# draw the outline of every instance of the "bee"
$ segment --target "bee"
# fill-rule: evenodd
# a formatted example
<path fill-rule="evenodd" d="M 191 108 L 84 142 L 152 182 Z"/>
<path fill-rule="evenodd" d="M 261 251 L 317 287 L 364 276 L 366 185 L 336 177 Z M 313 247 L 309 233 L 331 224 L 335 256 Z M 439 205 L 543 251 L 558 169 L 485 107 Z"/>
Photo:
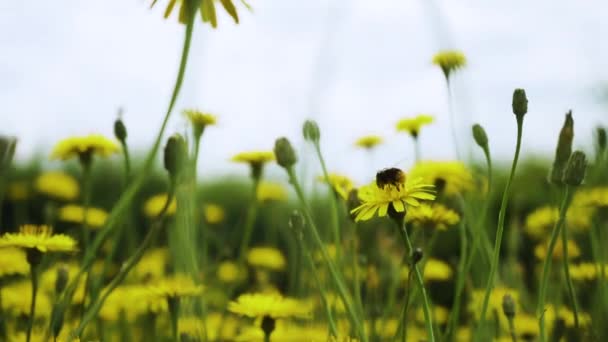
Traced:
<path fill-rule="evenodd" d="M 381 170 L 377 172 L 376 177 L 376 183 L 379 188 L 384 189 L 388 185 L 392 185 L 398 187 L 405 183 L 406 179 L 406 174 L 399 168 L 392 167 L 390 168 L 386 168 Z"/>

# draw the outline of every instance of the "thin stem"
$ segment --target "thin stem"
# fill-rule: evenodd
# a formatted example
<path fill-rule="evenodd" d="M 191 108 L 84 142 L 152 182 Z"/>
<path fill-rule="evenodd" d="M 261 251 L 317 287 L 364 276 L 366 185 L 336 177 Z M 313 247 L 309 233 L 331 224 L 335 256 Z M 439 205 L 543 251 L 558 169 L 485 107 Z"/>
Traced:
<path fill-rule="evenodd" d="M 575 291 L 571 276 L 570 275 L 569 265 L 568 246 L 568 225 L 564 223 L 561 234 L 562 238 L 563 259 L 562 261 L 564 273 L 566 280 L 568 291 L 569 296 L 572 303 L 574 314 L 574 322 L 577 329 L 579 328 L 579 322 L 578 305 Z"/>
<path fill-rule="evenodd" d="M 128 181 L 130 177 L 131 171 L 131 166 L 130 155 L 128 147 L 126 140 L 121 140 L 122 149 L 124 158 L 125 172 L 125 179 Z"/>
<path fill-rule="evenodd" d="M 514 320 L 511 318 L 509 319 L 508 320 L 509 330 L 512 342 L 517 342 L 517 336 L 515 328 Z"/>
<path fill-rule="evenodd" d="M 336 249 L 336 259 L 340 261 L 341 251 L 341 239 L 340 226 L 339 222 L 337 200 L 332 186 L 329 181 L 329 174 L 323 157 L 321 152 L 319 143 L 315 141 L 314 145 L 317 156 L 321 165 L 322 170 L 325 180 L 328 185 L 330 191 L 331 219 L 333 238 L 334 245 Z"/>
<path fill-rule="evenodd" d="M 330 257 L 321 239 L 309 209 L 306 204 L 303 191 L 298 182 L 292 167 L 286 169 L 287 171 L 290 182 L 295 190 L 306 219 L 310 227 L 310 230 L 317 248 L 321 253 L 322 257 L 328 268 L 333 282 L 336 289 L 345 306 L 347 314 L 353 328 L 362 342 L 367 342 L 367 337 L 364 331 L 362 322 L 352 302 L 352 298 L 344 284 L 343 277 L 339 272 Z"/>
<path fill-rule="evenodd" d="M 572 194 L 568 185 L 566 186 L 559 212 L 559 217 L 553 229 L 550 239 L 545 258 L 541 280 L 538 300 L 537 313 L 539 316 L 540 340 L 542 342 L 546 341 L 546 335 L 544 321 L 544 317 L 546 293 L 548 285 L 548 280 L 552 263 L 553 254 L 560 232 L 566 221 L 566 214 L 572 198 Z"/>
<path fill-rule="evenodd" d="M 254 177 L 253 181 L 252 194 L 252 200 L 248 211 L 244 228 L 244 231 L 239 251 L 239 263 L 243 264 L 246 258 L 246 253 L 249 246 L 255 223 L 256 220 L 259 203 L 257 199 L 257 193 L 260 181 L 260 177 Z"/>
<path fill-rule="evenodd" d="M 417 163 L 420 161 L 421 157 L 420 144 L 418 136 L 413 136 L 414 143 L 415 161 Z"/>
<path fill-rule="evenodd" d="M 416 280 L 417 284 L 421 292 L 423 301 L 423 308 L 425 320 L 425 324 L 427 332 L 428 337 L 428 341 L 433 342 L 435 341 L 432 318 L 432 313 L 430 308 L 430 304 L 426 290 L 424 285 L 424 281 L 421 273 L 417 264 L 417 263 L 410 266 L 410 273 L 413 267 Z M 404 219 L 401 219 L 401 222 L 397 222 L 400 227 L 401 235 L 404 241 L 407 248 L 407 253 L 410 257 L 413 251 L 413 246 L 410 240 L 405 221 Z M 407 302 L 404 304 L 407 305 Z"/>
<path fill-rule="evenodd" d="M 480 315 L 480 320 L 474 337 L 476 341 L 479 339 L 480 335 L 483 330 L 485 322 L 485 316 L 488 308 L 490 296 L 494 286 L 496 274 L 499 264 L 501 247 L 506 215 L 506 211 L 512 183 L 516 170 L 520 152 L 521 146 L 523 126 L 523 116 L 516 116 L 517 120 L 517 141 L 515 153 L 510 173 L 503 195 L 498 218 L 498 223 L 493 258 L 489 275 L 485 291 L 484 298 Z"/>
<path fill-rule="evenodd" d="M 469 262 L 471 259 L 467 253 L 467 240 L 465 224 L 461 221 L 459 224 L 460 248 L 461 253 L 458 268 L 458 273 L 456 283 L 455 296 L 448 325 L 446 329 L 446 336 L 450 336 L 454 330 L 459 321 L 460 311 L 465 280 L 469 274 L 467 268 L 470 267 Z"/>
<path fill-rule="evenodd" d="M 31 265 L 31 273 L 30 271 L 31 279 L 31 289 L 32 287 L 31 295 L 31 299 L 30 312 L 27 329 L 26 342 L 30 342 L 33 325 L 35 318 L 35 311 L 38 285 L 37 268 L 35 265 Z"/>
<path fill-rule="evenodd" d="M 351 259 L 351 266 L 353 270 L 353 283 L 354 297 L 355 303 L 361 315 L 363 311 L 363 305 L 361 295 L 361 288 L 359 276 L 359 264 L 357 246 L 356 226 L 353 224 L 353 229 Z"/>
<path fill-rule="evenodd" d="M 453 97 L 451 88 L 451 84 L 448 77 L 446 77 L 446 82 L 448 97 L 448 108 L 450 116 L 450 121 L 452 137 L 453 142 L 456 155 L 458 160 L 461 160 L 461 155 L 458 140 L 458 135 L 456 125 L 455 111 L 453 107 Z"/>

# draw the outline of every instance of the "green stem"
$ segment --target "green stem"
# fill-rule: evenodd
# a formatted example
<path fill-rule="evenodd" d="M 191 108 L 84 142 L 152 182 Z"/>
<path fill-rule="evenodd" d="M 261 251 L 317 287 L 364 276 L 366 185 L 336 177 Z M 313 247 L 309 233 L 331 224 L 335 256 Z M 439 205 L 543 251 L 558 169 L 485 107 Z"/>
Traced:
<path fill-rule="evenodd" d="M 579 328 L 579 322 L 578 305 L 575 291 L 574 286 L 572 280 L 570 276 L 569 264 L 568 247 L 568 225 L 564 223 L 561 234 L 562 238 L 563 255 L 563 259 L 562 261 L 564 273 L 566 280 L 568 291 L 569 296 L 572 303 L 574 314 L 574 322 L 577 329 Z"/>
<path fill-rule="evenodd" d="M 508 320 L 509 330 L 512 342 L 517 342 L 517 336 L 513 319 L 511 318 L 509 319 Z"/>
<path fill-rule="evenodd" d="M 121 142 L 124 159 L 125 171 L 125 180 L 128 182 L 131 172 L 131 166 L 130 155 L 128 147 L 126 140 L 122 140 Z"/>
<path fill-rule="evenodd" d="M 31 265 L 31 273 L 30 271 L 31 279 L 31 289 L 32 287 L 31 295 L 31 299 L 30 312 L 27 329 L 26 342 L 30 342 L 32 329 L 33 329 L 33 324 L 35 320 L 35 311 L 38 285 L 37 268 L 35 265 Z"/>
<path fill-rule="evenodd" d="M 149 172 L 154 162 L 160 146 L 161 140 L 181 89 L 185 74 L 192 37 L 194 24 L 195 15 L 193 12 L 186 25 L 184 40 L 180 63 L 173 92 L 164 118 L 152 149 L 148 154 L 142 169 L 135 179 L 128 187 L 119 199 L 110 214 L 103 229 L 97 235 L 92 245 L 85 252 L 82 267 L 77 274 L 63 292 L 61 302 L 61 307 L 67 307 L 77 287 L 82 275 L 87 272 L 95 260 L 99 249 L 107 238 L 121 222 L 123 217 L 130 207 L 132 202 L 138 191 L 142 187 L 150 173 Z M 53 320 L 58 318 L 54 317 L 50 323 L 52 327 Z"/>
<path fill-rule="evenodd" d="M 355 303 L 360 314 L 364 313 L 363 312 L 363 305 L 361 295 L 361 288 L 359 276 L 359 261 L 358 259 L 359 255 L 357 249 L 357 243 L 356 226 L 354 225 L 351 227 L 353 228 L 351 261 L 351 265 L 353 270 L 353 285 L 354 297 Z"/>
<path fill-rule="evenodd" d="M 423 308 L 425 320 L 425 324 L 427 332 L 427 337 L 429 342 L 435 342 L 432 318 L 432 314 L 428 297 L 424 284 L 423 278 L 417 263 L 410 266 L 410 273 L 413 267 L 417 284 L 421 292 L 422 297 L 423 301 Z M 409 237 L 406 226 L 405 220 L 401 218 L 401 222 L 397 222 L 400 230 L 402 238 L 407 248 L 407 255 L 411 257 L 411 255 L 414 249 Z M 407 302 L 404 304 L 407 305 Z"/>
<path fill-rule="evenodd" d="M 461 154 L 458 141 L 458 137 L 456 125 L 455 111 L 453 107 L 453 97 L 451 88 L 451 84 L 448 77 L 446 77 L 446 82 L 448 97 L 448 110 L 449 110 L 451 130 L 454 147 L 456 154 L 458 160 L 461 160 Z"/>
<path fill-rule="evenodd" d="M 179 342 L 179 317 L 180 303 L 178 297 L 171 297 L 167 299 L 169 309 L 172 331 L 173 342 Z"/>
<path fill-rule="evenodd" d="M 317 248 L 321 253 L 322 257 L 328 268 L 333 282 L 336 289 L 345 306 L 348 317 L 351 323 L 352 329 L 354 329 L 362 342 L 368 342 L 367 337 L 364 331 L 363 324 L 352 302 L 352 298 L 344 284 L 343 277 L 339 272 L 330 257 L 321 239 L 309 209 L 306 204 L 303 191 L 297 180 L 292 166 L 287 169 L 290 182 L 295 190 L 308 223 L 311 229 L 310 230 Z"/>
<path fill-rule="evenodd" d="M 247 214 L 243 235 L 239 251 L 239 264 L 243 264 L 245 262 L 247 250 L 249 246 L 255 223 L 256 220 L 259 203 L 257 199 L 257 193 L 260 181 L 260 177 L 254 177 L 253 181 L 252 194 L 252 201 Z"/>
<path fill-rule="evenodd" d="M 341 261 L 341 242 L 340 225 L 339 221 L 337 200 L 334 194 L 335 192 L 332 186 L 329 181 L 329 174 L 323 157 L 321 151 L 319 143 L 315 141 L 314 145 L 316 153 L 322 168 L 323 175 L 329 188 L 330 193 L 331 219 L 333 238 L 334 245 L 336 249 L 336 260 Z"/>
<path fill-rule="evenodd" d="M 556 222 L 551 235 L 544 262 L 541 280 L 538 300 L 537 313 L 539 315 L 540 341 L 542 342 L 546 341 L 546 335 L 544 321 L 544 317 L 546 293 L 548 285 L 548 280 L 552 263 L 553 254 L 560 232 L 566 221 L 566 214 L 572 198 L 572 194 L 568 185 L 567 184 L 565 190 L 560 208 L 558 221 Z"/>
<path fill-rule="evenodd" d="M 459 321 L 462 301 L 462 297 L 465 281 L 468 275 L 469 260 L 473 259 L 467 254 L 467 244 L 466 229 L 464 223 L 460 222 L 459 226 L 460 246 L 461 254 L 458 267 L 458 273 L 456 283 L 455 296 L 447 328 L 446 329 L 446 337 L 451 338 L 451 334 L 455 329 Z M 473 254 L 471 250 L 471 254 Z"/>
<path fill-rule="evenodd" d="M 499 210 L 498 223 L 493 258 L 483 300 L 482 309 L 480 315 L 480 320 L 474 338 L 477 341 L 483 331 L 486 313 L 488 308 L 490 296 L 494 287 L 495 279 L 499 264 L 500 258 L 500 253 L 504 229 L 506 215 L 506 211 L 512 183 L 516 170 L 520 152 L 521 146 L 523 127 L 523 116 L 516 116 L 517 120 L 517 141 L 515 153 L 509 177 L 503 194 L 500 211 Z"/>

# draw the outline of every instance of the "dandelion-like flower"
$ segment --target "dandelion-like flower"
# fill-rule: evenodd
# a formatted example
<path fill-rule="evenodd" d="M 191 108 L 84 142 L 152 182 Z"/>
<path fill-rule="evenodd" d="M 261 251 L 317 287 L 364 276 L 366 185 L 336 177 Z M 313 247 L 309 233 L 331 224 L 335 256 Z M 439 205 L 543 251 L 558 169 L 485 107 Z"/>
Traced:
<path fill-rule="evenodd" d="M 375 135 L 367 135 L 361 137 L 355 141 L 355 146 L 370 150 L 379 145 L 383 143 L 383 139 L 381 136 Z"/>
<path fill-rule="evenodd" d="M 166 278 L 160 279 L 150 284 L 147 289 L 152 295 L 167 298 L 179 298 L 200 296 L 204 289 L 202 285 L 195 284 L 191 277 L 182 274 L 178 274 Z"/>
<path fill-rule="evenodd" d="M 327 182 L 332 188 L 342 199 L 347 200 L 350 191 L 354 189 L 354 185 L 352 180 L 346 176 L 339 174 L 333 173 L 329 173 L 327 181 L 324 176 L 319 176 L 317 179 L 322 182 Z"/>
<path fill-rule="evenodd" d="M 82 206 L 71 204 L 70 205 L 66 205 L 59 209 L 59 220 L 67 222 L 81 224 L 85 221 L 85 210 Z M 86 209 L 86 223 L 88 227 L 93 228 L 101 228 L 105 223 L 108 215 L 106 211 L 99 208 L 90 207 Z"/>
<path fill-rule="evenodd" d="M 51 172 L 47 172 L 42 174 L 36 178 L 34 185 L 35 190 L 40 193 L 56 199 L 68 201 L 76 199 L 79 194 L 79 184 L 73 177 L 63 172 L 57 171 L 53 171 Z"/>
<path fill-rule="evenodd" d="M 243 279 L 246 272 L 246 270 L 240 267 L 237 263 L 230 261 L 224 261 L 219 264 L 216 273 L 217 278 L 222 282 L 230 284 L 238 281 L 239 280 Z"/>
<path fill-rule="evenodd" d="M 234 301 L 229 303 L 228 308 L 229 311 L 240 315 L 255 318 L 261 318 L 267 316 L 273 318 L 284 318 L 295 317 L 304 318 L 308 317 L 312 309 L 311 305 L 296 299 L 284 297 L 278 294 L 254 293 L 256 294 L 245 294 L 241 295 Z"/>
<path fill-rule="evenodd" d="M 262 165 L 266 163 L 274 161 L 275 157 L 274 152 L 270 151 L 250 151 L 246 152 L 242 152 L 235 155 L 231 158 L 232 161 L 242 163 L 246 163 L 252 165 Z"/>
<path fill-rule="evenodd" d="M 213 115 L 209 113 L 205 113 L 195 109 L 187 109 L 183 110 L 183 114 L 193 125 L 200 126 L 204 126 L 215 125 L 217 122 L 217 118 Z"/>
<path fill-rule="evenodd" d="M 76 250 L 77 244 L 75 240 L 67 235 L 59 234 L 54 235 L 51 227 L 43 225 L 42 226 L 30 225 L 22 225 L 20 229 L 19 233 L 7 233 L 0 237 L 0 248 L 9 247 L 15 247 L 30 250 L 36 250 L 43 253 L 50 252 L 71 252 Z"/>
<path fill-rule="evenodd" d="M 537 239 L 541 239 L 547 236 L 560 217 L 558 208 L 549 206 L 544 206 L 533 211 L 526 217 L 524 231 L 533 238 Z M 573 206 L 568 209 L 566 217 L 568 228 L 577 231 L 584 231 L 589 229 L 593 215 L 593 207 L 577 207 Z"/>
<path fill-rule="evenodd" d="M 224 209 L 220 206 L 212 203 L 208 203 L 203 206 L 203 211 L 204 217 L 206 222 L 210 224 L 218 224 L 224 221 L 225 217 L 225 213 Z"/>
<path fill-rule="evenodd" d="M 18 275 L 28 275 L 30 271 L 30 266 L 26 258 L 26 253 L 22 250 L 13 246 L 8 248 L 0 248 L 0 279 L 5 276 Z"/>
<path fill-rule="evenodd" d="M 167 202 L 168 198 L 168 193 L 162 193 L 153 196 L 146 200 L 144 204 L 143 210 L 145 215 L 150 218 L 157 217 L 165 206 Z M 177 207 L 177 202 L 174 196 L 166 210 L 165 215 L 170 216 L 175 214 Z"/>
<path fill-rule="evenodd" d="M 157 248 L 147 252 L 143 255 L 141 259 L 134 268 L 132 272 L 133 276 L 138 279 L 158 279 L 163 277 L 165 273 L 166 267 L 168 263 L 169 257 L 169 252 L 167 248 Z"/>
<path fill-rule="evenodd" d="M 397 131 L 401 131 L 409 133 L 412 137 L 417 138 L 420 132 L 421 128 L 434 122 L 434 117 L 430 115 L 421 114 L 417 116 L 412 118 L 405 118 L 398 121 L 396 125 Z"/>
<path fill-rule="evenodd" d="M 446 79 L 449 79 L 451 72 L 466 66 L 467 62 L 465 55 L 462 52 L 454 50 L 443 50 L 434 55 L 432 60 L 433 64 L 439 66 L 442 70 Z"/>
<path fill-rule="evenodd" d="M 475 185 L 472 173 L 462 162 L 454 161 L 423 161 L 414 165 L 410 172 L 410 177 L 414 178 L 418 177 L 422 178 L 424 182 L 435 185 L 438 192 L 444 192 L 449 195 L 459 194 L 468 191 L 473 190 Z"/>
<path fill-rule="evenodd" d="M 380 217 L 388 216 L 389 208 L 395 212 L 405 214 L 407 207 L 415 207 L 420 205 L 422 201 L 430 201 L 435 199 L 435 195 L 433 186 L 425 183 L 421 178 L 409 178 L 402 184 L 389 184 L 382 187 L 378 186 L 377 182 L 373 182 L 360 188 L 358 194 L 362 204 L 351 211 L 351 214 L 356 214 L 355 221 L 363 221 L 371 219 L 376 215 Z"/>
<path fill-rule="evenodd" d="M 576 258 L 580 256 L 581 252 L 579 247 L 577 243 L 573 240 L 567 240 L 568 254 L 568 258 Z M 546 259 L 547 255 L 547 249 L 548 243 L 541 243 L 536 246 L 534 250 L 534 254 L 538 259 L 542 260 Z M 553 251 L 553 259 L 556 260 L 556 259 L 563 260 L 563 246 L 561 238 L 557 242 Z"/>
<path fill-rule="evenodd" d="M 51 154 L 51 159 L 56 159 L 65 160 L 75 157 L 82 159 L 80 160 L 91 158 L 94 154 L 103 157 L 107 157 L 120 151 L 119 145 L 116 142 L 98 134 L 92 134 L 87 136 L 77 136 L 64 139 L 57 143 Z"/>
<path fill-rule="evenodd" d="M 247 254 L 247 261 L 251 266 L 269 269 L 269 270 L 280 271 L 284 269 L 286 265 L 286 261 L 281 251 L 275 248 L 269 247 L 254 247 L 249 250 Z"/>
<path fill-rule="evenodd" d="M 431 227 L 440 230 L 445 230 L 449 227 L 455 225 L 460 222 L 460 215 L 456 212 L 448 208 L 441 204 L 436 203 L 431 205 L 425 203 L 417 207 L 414 207 L 406 213 L 406 222 L 410 222 L 420 226 Z"/>
<path fill-rule="evenodd" d="M 263 181 L 258 185 L 257 192 L 257 200 L 261 202 L 275 201 L 279 202 L 288 200 L 288 195 L 287 190 L 283 184 L 279 183 Z"/>

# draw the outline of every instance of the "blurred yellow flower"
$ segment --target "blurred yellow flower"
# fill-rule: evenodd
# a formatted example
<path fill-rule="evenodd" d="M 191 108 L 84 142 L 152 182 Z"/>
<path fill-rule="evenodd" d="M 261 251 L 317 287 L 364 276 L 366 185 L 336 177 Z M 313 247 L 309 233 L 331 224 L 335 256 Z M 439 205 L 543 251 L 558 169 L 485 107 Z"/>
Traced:
<path fill-rule="evenodd" d="M 207 203 L 203 205 L 203 212 L 206 223 L 211 224 L 218 224 L 224 221 L 225 215 L 224 209 L 220 206 L 216 204 L 211 203 Z"/>
<path fill-rule="evenodd" d="M 433 64 L 439 66 L 442 70 L 446 79 L 449 79 L 450 73 L 467 65 L 467 61 L 465 56 L 462 52 L 455 50 L 443 50 L 434 55 L 432 60 Z"/>
<path fill-rule="evenodd" d="M 85 211 L 83 207 L 78 205 L 70 204 L 71 205 L 66 205 L 60 208 L 58 216 L 61 221 L 73 223 L 82 224 L 84 220 Z M 93 207 L 90 207 L 86 209 L 87 225 L 90 228 L 101 228 L 105 223 L 108 215 L 106 211 L 102 209 Z"/>
<path fill-rule="evenodd" d="M 7 313 L 14 316 L 29 316 L 30 312 L 32 287 L 30 281 L 25 281 L 3 286 L 0 290 L 0 295 L 2 299 L 2 304 L 3 314 Z M 38 292 L 36 301 L 35 316 L 42 318 L 49 318 L 51 311 L 51 303 L 50 298 L 43 293 Z"/>
<path fill-rule="evenodd" d="M 328 327 L 319 324 L 307 325 L 298 325 L 294 323 L 283 320 L 277 320 L 276 326 L 271 335 L 271 341 L 276 342 L 357 342 L 353 340 L 340 336 L 337 340 L 328 336 Z M 264 342 L 264 332 L 261 327 L 257 322 L 254 326 L 244 327 L 235 339 L 236 342 Z"/>
<path fill-rule="evenodd" d="M 53 235 L 51 226 L 22 225 L 20 229 L 19 233 L 7 233 L 0 237 L 0 248 L 9 247 L 16 247 L 26 249 L 34 249 L 43 252 L 71 252 L 76 250 L 77 244 L 75 240 L 67 235 L 59 234 Z"/>
<path fill-rule="evenodd" d="M 446 281 L 452 278 L 453 274 L 453 271 L 449 265 L 445 262 L 438 259 L 429 258 L 424 265 L 422 270 L 423 274 L 424 281 Z"/>
<path fill-rule="evenodd" d="M 435 228 L 439 230 L 445 230 L 449 227 L 458 224 L 460 221 L 460 215 L 454 211 L 438 203 L 431 205 L 424 203 L 417 207 L 413 207 L 407 211 L 406 218 L 406 222 L 410 222 L 420 226 Z"/>
<path fill-rule="evenodd" d="M 557 317 L 562 320 L 567 328 L 571 328 L 575 327 L 574 312 L 569 309 L 565 307 L 561 307 L 558 311 Z M 589 314 L 584 312 L 579 312 L 579 326 L 584 328 L 588 328 L 591 323 L 591 318 Z"/>
<path fill-rule="evenodd" d="M 520 298 L 518 290 L 512 288 L 508 288 L 500 286 L 496 286 L 492 291 L 490 296 L 489 303 L 488 312 L 495 311 L 502 314 L 502 309 L 503 297 L 508 294 L 512 297 L 516 306 L 516 312 L 520 312 L 519 305 L 519 298 Z M 485 294 L 485 289 L 474 289 L 471 294 L 471 298 L 468 307 L 468 311 L 478 320 L 482 307 Z M 505 315 L 498 315 L 505 325 L 508 324 Z"/>
<path fill-rule="evenodd" d="M 165 297 L 154 295 L 146 286 L 140 285 L 124 285 L 116 288 L 109 294 L 99 313 L 100 318 L 107 321 L 118 321 L 126 318 L 128 322 L 132 322 L 139 316 L 149 312 L 158 313 L 167 311 L 167 301 Z M 103 289 L 104 293 L 108 289 Z"/>
<path fill-rule="evenodd" d="M 168 197 L 168 193 L 160 193 L 149 198 L 145 201 L 143 210 L 145 215 L 150 218 L 154 218 L 158 216 L 167 203 Z M 166 211 L 165 216 L 171 216 L 175 214 L 177 207 L 177 203 L 175 197 L 173 197 Z"/>
<path fill-rule="evenodd" d="M 537 259 L 543 260 L 546 258 L 547 254 L 548 241 L 546 241 L 537 245 L 534 250 L 534 254 Z M 567 246 L 568 248 L 568 255 L 569 259 L 575 258 L 579 257 L 581 253 L 577 243 L 573 240 L 568 240 Z M 558 239 L 553 252 L 553 259 L 563 259 L 563 250 L 562 239 Z"/>
<path fill-rule="evenodd" d="M 66 138 L 57 143 L 51 154 L 51 159 L 67 160 L 73 157 L 85 158 L 90 157 L 93 155 L 98 155 L 102 157 L 107 157 L 120 151 L 120 147 L 116 142 L 98 134 L 93 134 L 86 136 L 81 136 Z"/>
<path fill-rule="evenodd" d="M 549 206 L 544 206 L 533 211 L 526 217 L 524 231 L 530 236 L 536 239 L 542 239 L 548 236 L 559 218 L 559 212 L 558 208 Z M 575 231 L 585 231 L 591 226 L 593 214 L 593 209 L 589 207 L 571 207 L 567 213 L 567 221 L 568 229 Z"/>
<path fill-rule="evenodd" d="M 23 181 L 15 181 L 7 184 L 6 194 L 7 198 L 14 201 L 22 201 L 28 198 L 30 194 L 30 190 L 28 184 Z"/>
<path fill-rule="evenodd" d="M 219 280 L 224 283 L 234 283 L 245 278 L 246 269 L 240 267 L 236 262 L 230 261 L 224 261 L 219 264 L 217 270 L 216 275 Z"/>
<path fill-rule="evenodd" d="M 433 313 L 433 322 L 436 322 L 438 324 L 444 324 L 447 322 L 449 315 L 449 311 L 447 308 L 440 306 L 435 306 L 434 305 L 432 315 Z M 423 323 L 425 322 L 425 318 L 423 308 L 418 308 L 416 311 L 416 318 L 419 323 Z"/>
<path fill-rule="evenodd" d="M 332 188 L 341 198 L 345 200 L 348 198 L 349 194 L 354 187 L 352 180 L 346 176 L 339 174 L 333 173 L 329 173 L 327 182 Z M 322 182 L 326 182 L 325 176 L 319 176 L 317 179 Z"/>
<path fill-rule="evenodd" d="M 366 149 L 371 149 L 383 143 L 383 139 L 381 136 L 375 135 L 367 135 L 361 137 L 355 141 L 355 146 L 360 147 Z"/>
<path fill-rule="evenodd" d="M 454 161 L 423 161 L 414 165 L 410 172 L 410 177 L 414 178 L 418 177 L 422 178 L 424 182 L 435 185 L 438 192 L 445 191 L 446 194 L 452 195 L 468 191 L 474 189 L 474 181 L 472 173 L 468 169 L 462 162 Z"/>
<path fill-rule="evenodd" d="M 570 266 L 570 275 L 573 280 L 580 281 L 590 281 L 595 280 L 602 271 L 602 266 L 604 269 L 604 273 L 608 275 L 608 264 L 605 264 L 585 262 L 586 263 L 572 264 Z"/>
<path fill-rule="evenodd" d="M 397 131 L 401 131 L 409 133 L 412 137 L 416 138 L 419 135 L 421 128 L 434 122 L 434 117 L 430 115 L 421 114 L 417 116 L 412 118 L 405 118 L 398 121 L 396 125 Z"/>
<path fill-rule="evenodd" d="M 178 326 L 180 336 L 186 335 L 196 341 L 205 339 L 209 341 L 216 341 L 221 340 L 223 341 L 234 340 L 237 330 L 239 327 L 238 322 L 232 317 L 213 312 L 206 314 L 204 320 L 199 317 L 192 316 L 188 317 L 180 317 Z"/>
<path fill-rule="evenodd" d="M 522 341 L 535 341 L 539 337 L 540 331 L 538 320 L 535 316 L 529 314 L 517 312 L 514 318 L 514 324 L 516 328 L 516 334 L 520 337 Z"/>
<path fill-rule="evenodd" d="M 187 109 L 182 112 L 185 117 L 190 121 L 193 126 L 203 127 L 212 125 L 216 125 L 217 120 L 215 116 L 211 114 L 202 112 L 198 110 L 194 109 Z"/>
<path fill-rule="evenodd" d="M 166 267 L 169 259 L 169 252 L 167 248 L 157 248 L 148 251 L 143 255 L 141 259 L 134 268 L 132 272 L 133 276 L 137 279 L 146 280 L 152 280 L 162 278 L 165 274 Z"/>
<path fill-rule="evenodd" d="M 593 187 L 595 188 L 582 189 L 577 191 L 573 199 L 572 206 L 575 207 L 583 207 L 604 208 L 608 207 L 608 187 Z"/>
<path fill-rule="evenodd" d="M 295 317 L 304 318 L 308 317 L 312 310 L 312 306 L 308 303 L 296 299 L 284 297 L 278 294 L 253 293 L 255 294 L 244 294 L 239 296 L 236 300 L 229 303 L 228 308 L 229 311 L 240 315 L 256 318 L 268 316 L 274 318 L 280 318 Z"/>
<path fill-rule="evenodd" d="M 257 200 L 261 202 L 274 201 L 285 201 L 288 199 L 288 195 L 287 190 L 283 184 L 273 182 L 263 181 L 259 183 L 257 190 Z"/>
<path fill-rule="evenodd" d="M 147 289 L 152 295 L 164 298 L 174 298 L 193 297 L 200 296 L 204 289 L 202 285 L 195 284 L 192 278 L 183 274 L 177 274 L 165 278 L 159 279 L 147 285 Z"/>
<path fill-rule="evenodd" d="M 0 279 L 5 276 L 18 275 L 28 275 L 30 272 L 30 266 L 26 258 L 26 253 L 22 250 L 18 248 L 14 247 L 9 247 L 7 248 L 0 248 Z"/>
<path fill-rule="evenodd" d="M 351 210 L 351 214 L 356 214 L 355 221 L 363 221 L 371 219 L 377 214 L 378 218 L 386 216 L 389 210 L 389 206 L 398 213 L 405 213 L 407 207 L 415 207 L 420 205 L 421 201 L 434 200 L 435 194 L 432 185 L 425 184 L 421 178 L 410 178 L 405 183 L 399 185 L 389 184 L 382 188 L 378 187 L 377 182 L 373 182 L 360 188 L 358 192 L 358 196 L 362 203 L 361 205 Z"/>
<path fill-rule="evenodd" d="M 73 177 L 65 173 L 58 171 L 53 171 L 44 173 L 37 177 L 34 186 L 37 192 L 38 192 L 51 197 L 62 200 L 73 200 L 77 198 L 79 194 L 79 184 Z"/>
<path fill-rule="evenodd" d="M 247 261 L 251 266 L 263 268 L 276 271 L 280 271 L 285 269 L 286 264 L 286 260 L 281 251 L 275 248 L 269 247 L 254 247 L 250 248 L 247 254 Z"/>
<path fill-rule="evenodd" d="M 250 151 L 246 152 L 242 152 L 235 155 L 231 159 L 232 161 L 242 163 L 246 163 L 252 165 L 262 165 L 266 163 L 271 162 L 275 160 L 275 155 L 273 151 Z"/>

